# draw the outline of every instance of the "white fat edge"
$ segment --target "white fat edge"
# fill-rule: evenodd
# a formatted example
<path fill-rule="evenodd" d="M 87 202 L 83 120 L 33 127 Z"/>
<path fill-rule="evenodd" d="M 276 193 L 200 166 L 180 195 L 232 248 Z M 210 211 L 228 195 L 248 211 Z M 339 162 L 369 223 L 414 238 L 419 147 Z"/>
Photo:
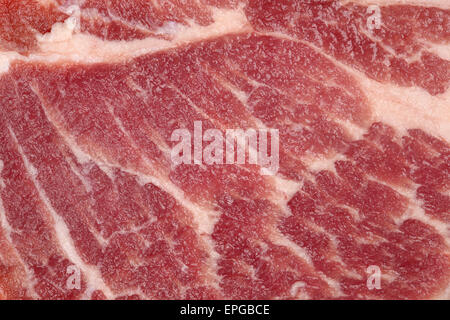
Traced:
<path fill-rule="evenodd" d="M 189 26 L 184 26 L 174 23 L 167 23 L 160 29 L 158 33 L 174 36 L 171 41 L 150 37 L 141 40 L 121 41 L 114 41 L 102 40 L 95 36 L 77 32 L 78 23 L 76 13 L 69 18 L 63 23 L 56 23 L 50 33 L 38 37 L 38 42 L 40 49 L 38 53 L 30 55 L 30 60 L 49 60 L 53 62 L 82 62 L 86 63 L 107 62 L 119 62 L 145 54 L 173 48 L 187 43 L 204 40 L 228 34 L 248 32 L 250 27 L 244 12 L 242 8 L 233 10 L 213 8 L 213 14 L 214 22 L 207 26 L 201 26 L 192 22 Z"/>
<path fill-rule="evenodd" d="M 122 290 L 116 294 L 117 297 L 122 296 L 128 296 L 137 295 L 141 298 L 145 299 L 146 300 L 157 300 L 157 297 L 151 296 L 143 292 L 143 290 L 139 287 L 135 288 L 127 289 Z M 86 291 L 85 295 L 85 299 L 88 300 L 92 300 L 92 293 L 94 292 L 89 292 L 88 294 Z"/>
<path fill-rule="evenodd" d="M 222 86 L 230 91 L 234 97 L 238 100 L 245 106 L 247 110 L 251 110 L 250 106 L 248 105 L 248 101 L 249 95 L 248 95 L 243 91 L 229 83 L 218 79 L 215 80 L 219 82 L 220 82 Z"/>
<path fill-rule="evenodd" d="M 347 160 L 346 156 L 338 153 L 327 155 L 314 155 L 309 158 L 307 157 L 303 159 L 309 170 L 315 173 L 319 172 L 324 170 L 332 172 L 336 174 L 335 165 L 334 165 L 336 161 Z"/>
<path fill-rule="evenodd" d="M 186 28 L 186 26 L 180 23 L 173 21 L 166 21 L 162 26 L 157 29 L 154 33 L 158 35 L 170 35 L 175 36 L 179 33 L 183 31 L 182 30 Z M 189 23 L 192 24 L 192 23 L 193 22 Z"/>
<path fill-rule="evenodd" d="M 72 37 L 75 31 L 79 30 L 79 9 L 77 14 L 75 14 L 66 19 L 64 22 L 58 22 L 53 25 L 50 32 L 42 35 L 38 34 L 36 37 L 38 42 L 43 43 L 56 43 L 60 42 L 69 41 Z"/>
<path fill-rule="evenodd" d="M 65 135 L 64 135 L 63 139 L 64 139 L 66 143 L 69 147 L 77 160 L 77 162 L 83 166 L 84 170 L 86 165 L 87 169 L 89 169 L 89 168 L 92 163 L 92 161 L 89 155 L 79 148 L 77 144 L 70 138 Z"/>
<path fill-rule="evenodd" d="M 22 56 L 16 52 L 8 51 L 0 51 L 0 76 L 3 74 L 8 72 L 10 67 L 11 62 L 17 59 L 21 59 L 24 57 Z"/>
<path fill-rule="evenodd" d="M 433 299 L 440 300 L 450 300 L 450 284 L 445 290 L 435 297 L 433 297 Z"/>
<path fill-rule="evenodd" d="M 426 46 L 427 50 L 428 51 L 436 55 L 442 59 L 445 60 L 450 61 L 450 46 L 449 44 L 445 44 L 435 43 L 426 42 L 424 45 Z"/>
<path fill-rule="evenodd" d="M 306 283 L 301 281 L 297 281 L 291 286 L 290 290 L 290 294 L 291 296 L 301 300 L 309 300 L 310 298 L 305 289 L 307 285 Z"/>
<path fill-rule="evenodd" d="M 277 230 L 272 233 L 271 234 L 271 240 L 274 244 L 282 246 L 287 248 L 297 256 L 301 258 L 303 261 L 312 266 L 313 266 L 313 262 L 306 250 L 301 247 L 294 242 L 290 240 L 283 234 L 278 230 Z"/>
<path fill-rule="evenodd" d="M 13 60 L 4 53 L 0 53 L 0 75 L 9 71 L 10 61 Z"/>
<path fill-rule="evenodd" d="M 24 152 L 11 128 L 8 127 L 10 133 L 16 145 L 25 167 L 32 181 L 35 186 L 41 200 L 50 214 L 53 221 L 56 238 L 61 248 L 69 259 L 76 265 L 85 277 L 87 281 L 87 290 L 100 290 L 105 294 L 108 299 L 114 298 L 114 295 L 109 287 L 105 284 L 99 271 L 96 267 L 85 264 L 79 255 L 76 248 L 67 225 L 61 216 L 60 217 L 53 207 L 44 190 L 37 179 L 37 170 L 30 162 Z"/>
<path fill-rule="evenodd" d="M 227 34 L 235 33 L 239 33 L 251 31 L 251 27 L 248 21 L 242 6 L 234 10 L 226 9 L 212 8 L 213 23 L 207 26 L 201 26 L 191 22 L 190 27 L 181 28 L 180 31 L 176 33 L 174 41 L 179 44 L 181 43 L 197 41 L 213 38 Z"/>
<path fill-rule="evenodd" d="M 54 4 L 54 5 L 58 5 L 57 4 L 55 0 L 34 0 L 36 1 L 43 6 L 46 6 L 47 7 Z"/>
<path fill-rule="evenodd" d="M 423 89 L 416 87 L 401 87 L 391 83 L 381 83 L 370 79 L 364 75 L 359 75 L 358 81 L 363 88 L 362 90 L 369 100 L 369 104 L 374 120 L 384 122 L 392 127 L 401 135 L 407 134 L 407 129 L 421 129 L 426 132 L 440 138 L 450 141 L 450 100 L 450 89 L 444 93 L 439 95 L 433 96 Z"/>
<path fill-rule="evenodd" d="M 366 6 L 373 5 L 383 6 L 396 5 L 407 5 L 427 7 L 437 7 L 443 9 L 450 9 L 450 3 L 445 0 L 340 0 L 341 5 L 345 5 L 351 3 L 362 5 L 368 5 Z"/>
<path fill-rule="evenodd" d="M 275 184 L 276 189 L 282 194 L 279 199 L 274 198 L 272 201 L 282 207 L 283 207 L 287 206 L 287 202 L 294 196 L 297 191 L 301 188 L 302 184 L 299 182 L 293 180 L 285 179 L 279 176 L 272 176 L 273 180 Z"/>
<path fill-rule="evenodd" d="M 344 119 L 333 119 L 334 123 L 335 122 L 345 129 L 345 133 L 349 135 L 353 140 L 360 140 L 364 139 L 364 135 L 367 131 L 366 128 L 360 126 L 348 119 L 342 120 Z"/>

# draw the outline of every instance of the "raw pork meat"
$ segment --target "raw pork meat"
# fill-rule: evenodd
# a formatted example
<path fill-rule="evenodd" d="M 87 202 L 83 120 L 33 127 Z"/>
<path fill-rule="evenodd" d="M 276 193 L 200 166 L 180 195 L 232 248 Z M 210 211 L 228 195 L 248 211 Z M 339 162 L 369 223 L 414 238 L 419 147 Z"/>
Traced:
<path fill-rule="evenodd" d="M 450 2 L 446 0 L 354 0 L 0 0 L 0 299 L 448 299 L 450 295 Z M 279 171 L 274 175 L 263 175 L 256 164 L 171 164 L 172 132 L 183 127 L 192 131 L 196 120 L 208 129 L 276 129 L 279 133 Z"/>

